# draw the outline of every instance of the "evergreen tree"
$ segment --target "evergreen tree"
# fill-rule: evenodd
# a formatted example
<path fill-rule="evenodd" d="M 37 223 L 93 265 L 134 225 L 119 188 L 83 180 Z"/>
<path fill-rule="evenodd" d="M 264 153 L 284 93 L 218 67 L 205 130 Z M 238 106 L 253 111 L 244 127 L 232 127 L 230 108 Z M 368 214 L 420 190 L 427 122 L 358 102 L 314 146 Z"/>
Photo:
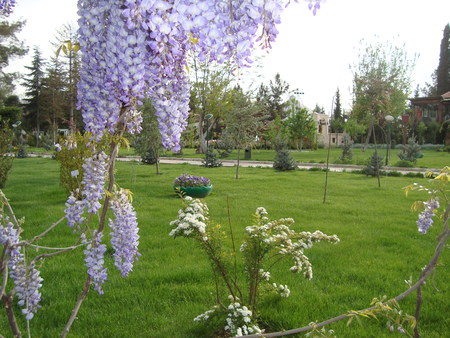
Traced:
<path fill-rule="evenodd" d="M 286 109 L 288 102 L 286 99 L 289 89 L 289 85 L 285 81 L 281 79 L 280 74 L 277 73 L 273 81 L 271 79 L 268 86 L 261 84 L 258 91 L 257 96 L 257 101 L 261 116 L 267 116 L 267 120 L 270 121 L 275 120 L 277 116 L 283 119 L 286 115 Z"/>
<path fill-rule="evenodd" d="M 342 155 L 338 158 L 345 163 L 350 163 L 352 160 L 352 156 L 353 142 L 350 138 L 350 137 L 346 135 L 343 139 L 343 144 Z"/>
<path fill-rule="evenodd" d="M 365 169 L 364 170 L 365 174 L 371 176 L 375 177 L 379 177 L 380 176 L 382 167 L 383 159 L 381 156 L 379 156 L 377 151 L 374 151 Z"/>
<path fill-rule="evenodd" d="M 278 136 L 275 144 L 276 156 L 273 164 L 273 168 L 280 171 L 284 171 L 293 170 L 297 169 L 297 165 L 294 159 L 287 148 L 287 144 L 286 140 L 282 136 Z"/>
<path fill-rule="evenodd" d="M 0 106 L 5 104 L 4 103 L 5 98 L 13 92 L 14 88 L 13 81 L 18 78 L 18 73 L 6 73 L 2 70 L 7 67 L 11 58 L 22 56 L 26 54 L 28 50 L 21 41 L 19 41 L 16 35 L 21 31 L 25 23 L 23 21 L 19 21 L 10 23 L 0 16 L 0 89 Z"/>
<path fill-rule="evenodd" d="M 156 164 L 156 174 L 160 174 L 159 165 L 159 156 L 163 148 L 162 145 L 161 135 L 159 130 L 157 118 L 155 112 L 155 108 L 149 99 L 146 99 L 141 110 L 143 119 L 141 126 L 142 126 L 142 132 L 135 137 L 135 149 L 137 154 L 141 156 L 141 162 L 151 165 Z"/>
<path fill-rule="evenodd" d="M 24 79 L 23 85 L 26 89 L 25 93 L 26 99 L 25 98 L 26 121 L 29 127 L 34 129 L 36 133 L 36 145 L 38 146 L 39 142 L 39 138 L 42 122 L 41 116 L 42 98 L 42 90 L 44 74 L 44 60 L 38 47 L 34 46 L 34 52 L 31 66 L 25 66 L 30 71 Z"/>
<path fill-rule="evenodd" d="M 398 155 L 401 160 L 408 161 L 412 163 L 416 162 L 418 157 L 421 156 L 420 149 L 421 149 L 419 145 L 416 141 L 415 137 L 410 137 L 412 138 L 409 138 L 407 143 L 403 148 L 403 152 L 400 152 Z"/>
<path fill-rule="evenodd" d="M 440 58 L 438 67 L 436 71 L 436 95 L 441 95 L 449 91 L 450 91 L 450 44 L 449 46 L 450 38 L 450 24 L 445 26 L 440 48 Z"/>
<path fill-rule="evenodd" d="M 51 58 L 50 64 L 42 81 L 41 102 L 42 112 L 41 116 L 48 124 L 52 133 L 52 139 L 53 143 L 57 142 L 56 136 L 58 128 L 63 124 L 67 123 L 65 111 L 67 110 L 67 101 L 68 89 L 64 77 L 65 75 L 61 64 L 57 58 Z"/>
<path fill-rule="evenodd" d="M 335 105 L 334 109 L 333 114 L 334 119 L 339 120 L 343 118 L 342 111 L 342 109 L 340 99 L 340 95 L 339 88 L 338 88 L 335 95 Z"/>

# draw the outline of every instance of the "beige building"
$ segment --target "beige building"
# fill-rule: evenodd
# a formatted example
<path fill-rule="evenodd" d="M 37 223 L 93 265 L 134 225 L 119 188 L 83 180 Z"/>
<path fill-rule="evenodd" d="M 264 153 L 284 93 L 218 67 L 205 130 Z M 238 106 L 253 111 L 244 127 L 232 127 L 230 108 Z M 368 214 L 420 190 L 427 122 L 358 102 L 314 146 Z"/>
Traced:
<path fill-rule="evenodd" d="M 343 144 L 343 139 L 348 134 L 344 133 L 330 133 L 329 128 L 330 130 L 330 125 L 331 119 L 329 115 L 315 112 L 310 112 L 317 125 L 317 144 L 322 145 L 327 148 L 329 143 L 332 146 L 338 146 Z"/>

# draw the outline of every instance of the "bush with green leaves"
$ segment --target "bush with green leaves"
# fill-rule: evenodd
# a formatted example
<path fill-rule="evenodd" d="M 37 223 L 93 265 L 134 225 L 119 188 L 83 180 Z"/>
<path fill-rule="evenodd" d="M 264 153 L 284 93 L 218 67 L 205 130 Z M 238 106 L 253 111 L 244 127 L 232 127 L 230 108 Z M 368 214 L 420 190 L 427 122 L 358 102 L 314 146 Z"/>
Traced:
<path fill-rule="evenodd" d="M 12 130 L 5 124 L 0 130 L 0 188 L 3 188 L 5 186 L 10 169 L 11 169 L 14 156 L 11 152 L 12 148 L 12 144 L 14 136 Z"/>
<path fill-rule="evenodd" d="M 57 150 L 55 156 L 56 160 L 60 162 L 60 185 L 69 193 L 73 193 L 77 199 L 81 198 L 81 177 L 83 177 L 84 171 L 83 165 L 86 159 L 92 157 L 91 141 L 91 135 L 88 131 L 84 134 L 79 132 L 69 135 L 62 143 L 62 145 L 56 144 Z M 99 151 L 107 151 L 107 141 L 108 135 L 105 135 L 102 140 L 97 146 Z"/>
<path fill-rule="evenodd" d="M 317 230 L 313 233 L 305 231 L 297 232 L 293 229 L 294 222 L 293 218 L 283 218 L 276 220 L 269 220 L 267 210 L 262 207 L 257 208 L 252 225 L 246 227 L 244 240 L 238 251 L 230 225 L 231 248 L 228 249 L 225 241 L 227 237 L 220 225 L 213 223 L 210 219 L 207 205 L 198 199 L 184 197 L 184 209 L 179 210 L 177 219 L 171 222 L 172 230 L 169 236 L 190 238 L 195 240 L 209 259 L 213 270 L 216 306 L 196 317 L 193 321 L 200 322 L 208 321 L 213 318 L 222 322 L 225 333 L 234 336 L 240 336 L 250 334 L 259 334 L 263 332 L 259 325 L 259 308 L 262 296 L 277 295 L 282 298 L 287 298 L 290 294 L 289 286 L 280 283 L 276 283 L 270 270 L 284 259 L 292 259 L 293 265 L 289 268 L 292 273 L 303 274 L 305 278 L 312 279 L 313 275 L 311 262 L 305 254 L 305 250 L 310 249 L 314 243 L 325 241 L 332 243 L 339 243 L 339 238 L 335 235 L 329 236 Z M 242 258 L 243 266 L 237 263 L 239 253 Z"/>

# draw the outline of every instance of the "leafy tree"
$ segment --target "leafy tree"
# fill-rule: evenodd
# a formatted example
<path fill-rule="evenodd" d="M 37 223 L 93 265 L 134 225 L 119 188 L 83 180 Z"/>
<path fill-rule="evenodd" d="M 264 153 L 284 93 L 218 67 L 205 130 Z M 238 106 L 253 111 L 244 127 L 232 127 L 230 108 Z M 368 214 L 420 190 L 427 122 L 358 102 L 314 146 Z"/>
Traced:
<path fill-rule="evenodd" d="M 385 44 L 379 43 L 375 45 L 362 44 L 359 59 L 359 63 L 353 67 L 353 94 L 354 96 L 352 116 L 358 123 L 366 127 L 367 132 L 365 149 L 370 139 L 374 125 L 378 125 L 380 121 L 384 121 L 384 116 L 388 114 L 396 117 L 402 114 L 407 108 L 406 104 L 410 88 L 410 74 L 414 64 L 414 60 L 408 59 L 406 52 L 402 48 L 394 46 L 388 43 Z"/>
<path fill-rule="evenodd" d="M 228 137 L 232 140 L 237 149 L 237 154 L 236 179 L 239 179 L 239 173 L 240 153 L 241 149 L 249 145 L 256 137 L 259 126 L 260 117 L 256 117 L 258 112 L 256 106 L 251 101 L 247 95 L 245 95 L 240 87 L 236 87 L 233 91 L 233 99 L 232 97 L 233 108 L 229 113 L 224 120 Z"/>
<path fill-rule="evenodd" d="M 351 118 L 345 122 L 344 127 L 345 132 L 350 135 L 350 137 L 354 140 L 356 140 L 358 136 L 365 132 L 366 127 L 360 124 L 354 119 Z"/>
<path fill-rule="evenodd" d="M 31 66 L 25 66 L 30 71 L 24 79 L 23 85 L 26 89 L 25 94 L 26 98 L 25 99 L 26 103 L 25 106 L 26 114 L 25 118 L 27 123 L 30 128 L 34 128 L 36 133 L 36 144 L 38 147 L 40 133 L 42 122 L 41 116 L 42 100 L 42 92 L 44 73 L 44 60 L 38 47 L 34 46 L 34 52 Z"/>
<path fill-rule="evenodd" d="M 312 117 L 308 112 L 306 108 L 302 108 L 295 102 L 291 102 L 291 106 L 289 110 L 289 116 L 286 121 L 286 125 L 289 131 L 291 138 L 296 142 L 297 148 L 301 151 L 303 147 L 303 142 L 305 138 L 313 139 L 316 132 L 316 123 Z"/>
<path fill-rule="evenodd" d="M 159 157 L 162 150 L 162 141 L 154 106 L 153 105 L 150 100 L 146 99 L 141 109 L 143 120 L 141 125 L 142 129 L 141 133 L 135 137 L 135 141 L 134 144 L 137 154 L 140 155 L 143 163 L 156 165 L 156 174 L 160 174 L 159 165 Z"/>
<path fill-rule="evenodd" d="M 206 137 L 210 134 L 216 123 L 228 113 L 232 107 L 231 100 L 232 93 L 231 82 L 231 66 L 228 64 L 220 65 L 205 63 L 201 63 L 194 59 L 192 67 L 194 70 L 194 82 L 191 89 L 190 106 L 190 110 L 195 117 L 198 124 L 198 133 L 200 149 L 201 154 L 206 152 Z M 205 116 L 212 113 L 213 117 L 206 124 Z"/>
<path fill-rule="evenodd" d="M 16 35 L 21 31 L 25 23 L 24 21 L 19 21 L 10 23 L 0 16 L 0 90 L 0 105 L 4 104 L 4 101 L 7 96 L 11 94 L 14 89 L 13 81 L 18 78 L 18 73 L 6 73 L 2 70 L 7 67 L 12 58 L 22 56 L 26 54 L 28 50 L 21 41 L 19 41 Z"/>

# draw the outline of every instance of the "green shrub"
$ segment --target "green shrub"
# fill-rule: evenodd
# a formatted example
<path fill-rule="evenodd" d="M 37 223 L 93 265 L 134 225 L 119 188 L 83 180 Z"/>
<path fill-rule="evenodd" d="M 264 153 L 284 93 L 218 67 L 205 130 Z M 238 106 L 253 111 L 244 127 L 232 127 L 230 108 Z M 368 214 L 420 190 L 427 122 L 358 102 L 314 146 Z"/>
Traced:
<path fill-rule="evenodd" d="M 78 133 L 69 135 L 63 142 L 55 156 L 56 160 L 60 162 L 60 185 L 66 189 L 68 193 L 73 192 L 76 198 L 81 198 L 81 178 L 83 177 L 84 171 L 83 165 L 86 159 L 92 156 L 92 148 L 88 146 L 91 139 L 91 134 L 87 131 L 83 136 L 81 133 L 77 132 Z M 99 151 L 107 151 L 107 139 L 110 135 L 105 135 L 96 150 Z M 78 171 L 76 175 L 74 174 Z"/>
<path fill-rule="evenodd" d="M 398 157 L 403 161 L 408 161 L 412 163 L 416 162 L 418 157 L 420 157 L 420 151 L 421 147 L 419 145 L 416 141 L 414 137 L 412 137 L 408 139 L 408 143 L 403 147 L 403 152 L 398 153 Z"/>
<path fill-rule="evenodd" d="M 395 166 L 398 167 L 410 168 L 414 167 L 414 166 L 413 162 L 411 162 L 407 160 L 401 160 L 397 162 L 396 161 Z"/>
<path fill-rule="evenodd" d="M 375 151 L 372 155 L 367 164 L 365 170 L 364 168 L 364 173 L 369 176 L 377 176 L 381 174 L 381 173 L 383 158 L 377 154 L 379 153 Z"/>
<path fill-rule="evenodd" d="M 6 125 L 0 130 L 0 188 L 3 188 L 5 186 L 8 174 L 12 166 L 13 159 L 14 157 L 11 152 L 12 148 L 13 133 L 11 129 Z"/>

